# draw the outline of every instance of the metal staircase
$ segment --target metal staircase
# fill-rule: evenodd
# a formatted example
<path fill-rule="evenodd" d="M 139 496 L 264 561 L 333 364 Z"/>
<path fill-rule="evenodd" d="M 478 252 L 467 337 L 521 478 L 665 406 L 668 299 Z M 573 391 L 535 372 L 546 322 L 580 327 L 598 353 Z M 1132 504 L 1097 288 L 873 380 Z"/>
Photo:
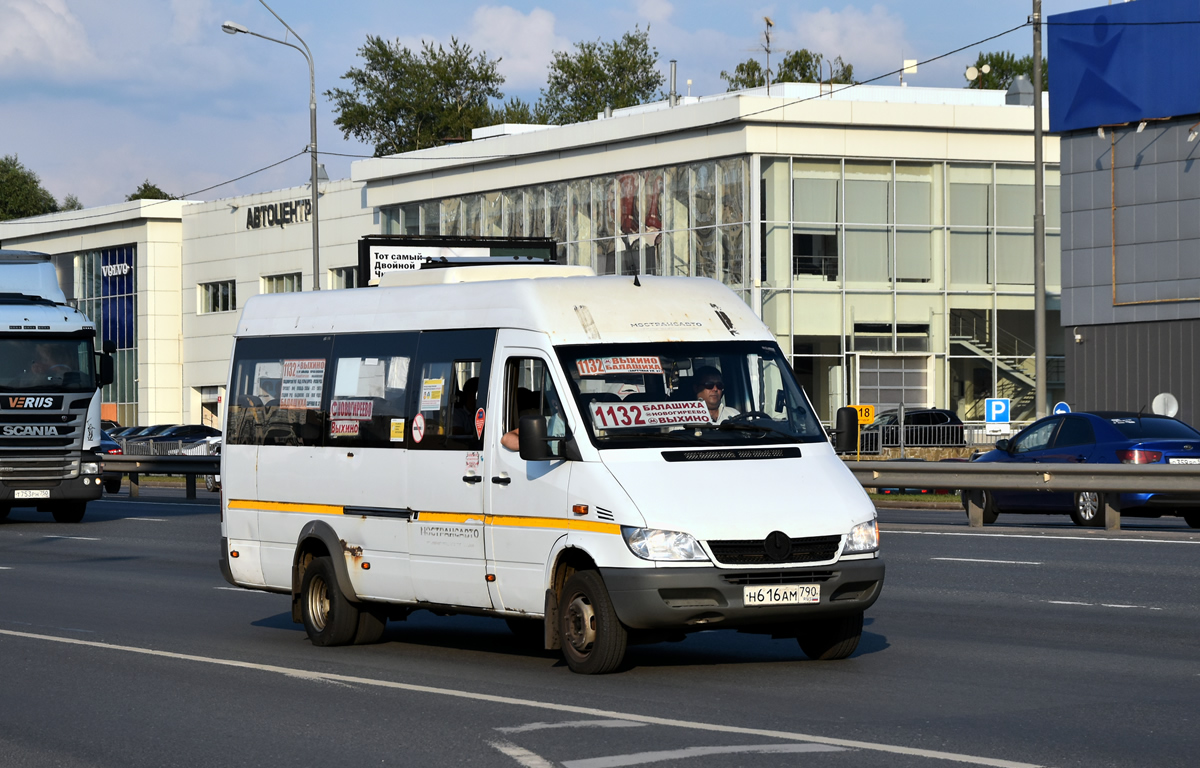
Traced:
<path fill-rule="evenodd" d="M 950 315 L 950 342 L 995 365 L 997 373 L 997 384 L 994 396 L 1010 399 L 1010 412 L 1015 416 L 1032 410 L 1035 399 L 1035 367 L 1034 348 L 1015 335 L 995 327 L 991 321 L 991 313 L 971 310 L 958 310 L 959 314 Z M 966 408 L 966 420 L 985 420 L 984 404 L 981 399 Z"/>

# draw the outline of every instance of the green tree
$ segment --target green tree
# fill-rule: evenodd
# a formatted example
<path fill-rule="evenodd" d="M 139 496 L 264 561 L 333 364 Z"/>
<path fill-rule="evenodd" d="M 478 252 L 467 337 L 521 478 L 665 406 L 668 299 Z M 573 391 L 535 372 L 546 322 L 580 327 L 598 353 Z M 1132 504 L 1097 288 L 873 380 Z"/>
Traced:
<path fill-rule="evenodd" d="M 840 56 L 827 61 L 822 54 L 811 52 L 805 48 L 788 53 L 779 63 L 772 74 L 772 83 L 781 82 L 827 83 L 848 84 L 854 83 L 853 66 L 844 62 Z M 766 76 L 761 64 L 754 57 L 736 65 L 733 74 L 723 70 L 719 76 L 726 81 L 728 91 L 742 90 L 766 85 Z M 832 69 L 832 81 L 830 77 L 830 65 Z"/>
<path fill-rule="evenodd" d="M 156 200 L 172 200 L 176 198 L 162 190 L 156 185 L 146 179 L 134 192 L 126 196 L 125 201 L 131 201 L 143 199 Z"/>
<path fill-rule="evenodd" d="M 574 52 L 556 51 L 549 68 L 546 87 L 542 89 L 538 112 L 554 125 L 592 120 L 609 105 L 615 109 L 646 103 L 658 96 L 665 81 L 663 74 L 656 69 L 658 50 L 649 45 L 649 26 L 645 30 L 635 27 L 634 31 L 625 33 L 619 40 L 576 43 Z"/>
<path fill-rule="evenodd" d="M 76 195 L 69 193 L 64 198 L 59 209 L 62 211 L 76 211 L 81 210 L 85 207 L 83 205 Z"/>
<path fill-rule="evenodd" d="M 350 69 L 342 78 L 350 83 L 351 88 L 326 91 L 338 115 L 335 122 L 346 137 L 373 144 L 376 157 L 434 146 L 450 138 L 469 138 L 471 129 L 490 124 L 497 113 L 488 100 L 504 98 L 500 88 L 505 80 L 496 67 L 500 59 L 493 60 L 452 37 L 450 49 L 425 41 L 420 51 L 414 51 L 396 41 L 388 42 L 377 36 L 368 35 L 366 44 L 358 50 L 364 66 Z"/>
<path fill-rule="evenodd" d="M 15 154 L 0 158 L 0 221 L 41 215 L 58 211 L 59 207 L 53 195 L 44 188 L 37 174 L 24 166 Z"/>
<path fill-rule="evenodd" d="M 975 81 L 968 81 L 965 87 L 998 90 L 1007 90 L 1018 75 L 1024 75 L 1032 81 L 1033 57 L 1029 54 L 1018 59 L 1012 52 L 999 51 L 987 53 L 980 52 L 974 65 L 979 73 Z M 1049 77 L 1048 60 L 1042 59 L 1042 88 L 1045 93 L 1049 91 Z M 991 71 L 983 72 L 984 65 L 988 65 Z"/>

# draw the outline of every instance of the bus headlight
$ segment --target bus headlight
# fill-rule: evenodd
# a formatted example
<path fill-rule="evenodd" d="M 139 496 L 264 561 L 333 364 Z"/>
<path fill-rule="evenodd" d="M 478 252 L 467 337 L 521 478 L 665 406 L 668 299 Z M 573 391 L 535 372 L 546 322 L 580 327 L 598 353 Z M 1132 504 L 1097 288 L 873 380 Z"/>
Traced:
<path fill-rule="evenodd" d="M 854 554 L 871 552 L 879 549 L 879 536 L 877 518 L 857 525 L 851 529 L 847 539 L 843 554 Z"/>
<path fill-rule="evenodd" d="M 95 475 L 100 474 L 100 464 L 89 462 L 85 462 L 80 464 L 80 473 L 83 475 Z"/>
<path fill-rule="evenodd" d="M 622 526 L 621 532 L 630 550 L 639 558 L 655 561 L 708 561 L 707 557 L 694 537 L 687 533 L 654 529 L 628 527 Z"/>

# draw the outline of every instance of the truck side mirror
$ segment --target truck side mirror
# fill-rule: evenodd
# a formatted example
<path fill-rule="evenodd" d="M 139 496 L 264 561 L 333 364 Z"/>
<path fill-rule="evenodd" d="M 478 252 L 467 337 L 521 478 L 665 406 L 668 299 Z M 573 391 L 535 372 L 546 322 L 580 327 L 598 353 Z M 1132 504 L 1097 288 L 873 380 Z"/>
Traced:
<path fill-rule="evenodd" d="M 100 386 L 106 386 L 113 383 L 115 379 L 114 361 L 110 354 L 105 354 L 99 357 L 99 382 Z M 106 345 L 112 343 L 106 341 Z"/>
<path fill-rule="evenodd" d="M 114 354 L 117 350 L 116 342 L 110 339 L 105 339 L 102 343 L 102 348 L 103 354 L 108 355 Z"/>
<path fill-rule="evenodd" d="M 547 440 L 547 430 L 546 419 L 541 415 L 521 417 L 519 428 L 519 454 L 522 459 L 528 461 L 544 461 L 552 458 Z"/>
<path fill-rule="evenodd" d="M 841 407 L 836 413 L 834 436 L 835 435 L 834 445 L 836 453 L 847 453 L 855 451 L 858 447 L 859 432 L 858 417 L 858 412 L 855 408 L 847 407 Z"/>

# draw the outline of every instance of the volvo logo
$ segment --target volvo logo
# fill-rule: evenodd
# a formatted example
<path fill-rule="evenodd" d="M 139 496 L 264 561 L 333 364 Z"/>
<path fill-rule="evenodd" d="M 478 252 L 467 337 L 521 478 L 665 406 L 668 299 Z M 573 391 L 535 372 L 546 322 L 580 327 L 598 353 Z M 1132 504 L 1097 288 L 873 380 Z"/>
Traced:
<path fill-rule="evenodd" d="M 792 541 L 785 533 L 778 531 L 774 531 L 767 536 L 764 540 L 764 549 L 768 560 L 778 563 L 787 561 L 792 551 Z"/>

